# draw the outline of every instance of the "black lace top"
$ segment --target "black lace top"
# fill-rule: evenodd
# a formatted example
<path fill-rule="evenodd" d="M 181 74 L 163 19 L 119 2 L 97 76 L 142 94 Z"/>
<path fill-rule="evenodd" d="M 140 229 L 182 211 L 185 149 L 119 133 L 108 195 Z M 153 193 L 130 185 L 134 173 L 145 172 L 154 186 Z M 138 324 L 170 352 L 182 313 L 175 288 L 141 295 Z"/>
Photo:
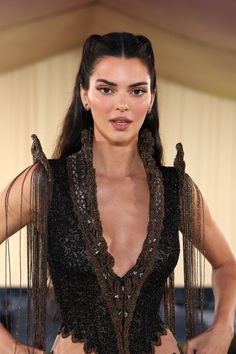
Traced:
<path fill-rule="evenodd" d="M 53 193 L 49 215 L 48 244 L 48 261 L 57 301 L 61 310 L 62 320 L 60 331 L 64 337 L 72 334 L 73 341 L 84 342 L 84 353 L 111 354 L 147 354 L 154 353 L 154 345 L 161 345 L 161 335 L 166 334 L 166 326 L 161 319 L 159 313 L 160 304 L 167 278 L 173 270 L 178 260 L 179 254 L 179 241 L 178 237 L 179 223 L 179 180 L 177 171 L 171 167 L 157 167 L 152 155 L 152 145 L 149 140 L 149 135 L 145 135 L 140 141 L 139 150 L 146 170 L 150 193 L 150 202 L 148 232 L 136 264 L 121 278 L 113 272 L 114 258 L 108 253 L 106 242 L 102 235 L 102 227 L 97 205 L 95 171 L 92 165 L 92 145 L 88 134 L 84 134 L 82 147 L 79 152 L 65 159 L 50 160 L 54 181 Z"/>

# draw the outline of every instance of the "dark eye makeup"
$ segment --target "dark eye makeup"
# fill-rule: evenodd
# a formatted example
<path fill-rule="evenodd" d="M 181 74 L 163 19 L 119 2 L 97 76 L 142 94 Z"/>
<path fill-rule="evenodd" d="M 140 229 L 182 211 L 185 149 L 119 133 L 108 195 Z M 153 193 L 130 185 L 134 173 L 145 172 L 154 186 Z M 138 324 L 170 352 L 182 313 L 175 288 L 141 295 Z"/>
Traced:
<path fill-rule="evenodd" d="M 140 96 L 148 91 L 146 90 L 148 89 L 142 88 L 132 88 L 130 91 L 130 93 L 134 96 Z M 107 95 L 105 94 L 110 94 L 114 92 L 114 89 L 109 87 L 96 87 L 97 90 L 101 92 L 101 93 Z"/>

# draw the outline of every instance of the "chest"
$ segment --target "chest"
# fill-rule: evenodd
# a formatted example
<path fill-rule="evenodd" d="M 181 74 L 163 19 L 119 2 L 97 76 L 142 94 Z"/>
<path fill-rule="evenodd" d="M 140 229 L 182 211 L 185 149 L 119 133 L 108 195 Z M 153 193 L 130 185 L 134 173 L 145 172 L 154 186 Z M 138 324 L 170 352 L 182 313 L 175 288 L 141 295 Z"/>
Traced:
<path fill-rule="evenodd" d="M 102 177 L 96 177 L 97 189 L 97 200 L 99 213 L 103 231 L 103 237 L 105 238 L 108 248 L 108 252 L 114 257 L 115 261 L 114 271 L 121 274 L 134 265 L 142 249 L 144 241 L 147 235 L 147 227 L 149 219 L 149 207 L 150 197 L 149 188 L 145 177 L 133 178 L 114 179 L 110 180 Z"/>
<path fill-rule="evenodd" d="M 77 279 L 78 274 L 91 272 L 91 258 L 106 259 L 105 263 L 110 262 L 104 251 L 96 252 L 97 243 L 103 249 L 102 237 L 106 242 L 108 251 L 114 258 L 113 271 L 121 277 L 135 265 L 142 250 L 144 241 L 147 236 L 147 228 L 148 222 L 150 227 L 147 245 L 154 238 L 159 239 L 158 252 L 152 252 L 158 255 L 156 266 L 160 274 L 162 269 L 169 272 L 167 265 L 172 268 L 177 259 L 178 243 L 177 245 L 178 235 L 179 214 L 178 201 L 178 180 L 173 169 L 164 169 L 162 176 L 164 191 L 164 200 L 162 204 L 155 206 L 156 201 L 159 202 L 161 192 L 155 184 L 155 180 L 148 186 L 146 178 L 132 180 L 115 181 L 111 183 L 107 180 L 96 177 L 96 187 L 87 173 L 83 175 L 79 165 L 78 172 L 69 183 L 67 169 L 63 175 L 55 172 L 55 176 L 60 176 L 54 185 L 54 190 L 49 218 L 49 258 L 52 269 L 59 268 L 71 277 L 74 273 Z M 144 259 L 145 251 L 140 258 L 146 262 L 150 257 Z M 164 211 L 164 220 L 160 214 L 160 210 Z M 159 237 L 161 225 L 163 221 L 163 230 Z M 95 224 L 90 224 L 91 218 L 95 220 Z M 100 222 L 97 217 L 97 209 Z"/>

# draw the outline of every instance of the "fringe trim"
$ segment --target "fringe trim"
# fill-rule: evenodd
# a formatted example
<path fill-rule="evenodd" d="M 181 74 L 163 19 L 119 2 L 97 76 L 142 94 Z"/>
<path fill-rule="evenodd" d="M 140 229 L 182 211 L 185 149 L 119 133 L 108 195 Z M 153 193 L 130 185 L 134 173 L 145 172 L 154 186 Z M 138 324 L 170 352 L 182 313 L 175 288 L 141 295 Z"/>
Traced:
<path fill-rule="evenodd" d="M 179 176 L 180 192 L 180 212 L 181 216 L 180 221 L 180 230 L 183 235 L 184 278 L 185 290 L 185 314 L 186 338 L 188 339 L 194 336 L 202 329 L 203 323 L 204 286 L 205 271 L 204 244 L 205 239 L 204 222 L 204 208 L 202 195 L 198 188 L 189 176 L 185 172 L 184 151 L 181 143 L 176 145 L 177 151 L 177 155 L 174 162 L 174 166 L 178 172 Z"/>
<path fill-rule="evenodd" d="M 32 328 L 32 343 L 33 347 L 45 350 L 46 344 L 46 319 L 47 297 L 47 248 L 48 226 L 48 213 L 52 195 L 53 181 L 52 172 L 48 161 L 43 151 L 40 143 L 36 135 L 32 135 L 33 143 L 31 151 L 33 156 L 34 163 L 36 166 L 32 175 L 31 182 L 30 199 L 31 221 L 27 228 L 27 260 L 28 282 L 28 292 L 26 324 L 27 340 L 30 334 L 30 328 Z"/>

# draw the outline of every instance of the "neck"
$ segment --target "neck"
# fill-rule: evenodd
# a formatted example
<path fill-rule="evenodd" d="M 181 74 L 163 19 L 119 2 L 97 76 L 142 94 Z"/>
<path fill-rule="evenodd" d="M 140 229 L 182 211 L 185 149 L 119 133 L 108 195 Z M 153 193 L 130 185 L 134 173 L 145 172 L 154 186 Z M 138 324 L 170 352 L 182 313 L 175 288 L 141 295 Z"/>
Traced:
<path fill-rule="evenodd" d="M 96 171 L 97 176 L 117 178 L 130 177 L 144 172 L 143 163 L 138 151 L 137 142 L 135 141 L 125 146 L 121 146 L 113 145 L 106 141 L 97 141 L 94 137 L 93 142 L 93 164 Z"/>

